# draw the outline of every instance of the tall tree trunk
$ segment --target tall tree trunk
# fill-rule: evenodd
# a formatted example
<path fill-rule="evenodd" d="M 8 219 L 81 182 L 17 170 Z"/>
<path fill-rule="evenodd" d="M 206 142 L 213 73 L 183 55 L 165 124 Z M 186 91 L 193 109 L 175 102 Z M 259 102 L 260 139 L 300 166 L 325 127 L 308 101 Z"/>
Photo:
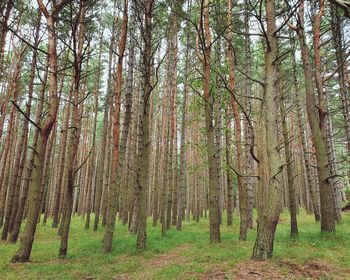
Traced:
<path fill-rule="evenodd" d="M 78 171 L 77 166 L 77 156 L 80 139 L 81 127 L 81 121 L 83 110 L 82 105 L 79 101 L 81 97 L 80 95 L 81 87 L 80 89 L 82 70 L 84 36 L 85 30 L 84 30 L 86 7 L 86 1 L 81 0 L 79 4 L 79 9 L 77 15 L 78 19 L 74 28 L 74 35 L 77 39 L 74 43 L 74 74 L 72 83 L 74 83 L 72 108 L 72 112 L 68 142 L 67 153 L 67 161 L 66 166 L 67 182 L 65 186 L 62 213 L 62 219 L 59 232 L 60 232 L 61 238 L 60 246 L 58 256 L 60 258 L 66 258 L 68 247 L 68 241 L 73 204 L 74 184 L 76 172 Z"/>
<path fill-rule="evenodd" d="M 143 55 L 143 88 L 141 93 L 142 95 L 140 101 L 141 108 L 140 109 L 140 133 L 141 138 L 139 151 L 138 176 L 139 174 L 137 182 L 140 193 L 139 220 L 137 231 L 137 235 L 136 248 L 139 250 L 145 250 L 147 237 L 146 231 L 148 190 L 149 180 L 150 137 L 149 136 L 149 121 L 150 99 L 152 91 L 151 75 L 152 71 L 152 38 L 153 24 L 152 24 L 154 0 L 148 0 L 145 2 L 144 13 L 144 23 L 142 31 L 144 44 Z"/>
<path fill-rule="evenodd" d="M 227 195 L 226 193 L 227 199 L 226 209 L 227 215 L 227 226 L 232 226 L 233 224 L 233 187 L 232 172 L 230 168 L 231 165 L 232 167 L 231 150 L 231 146 L 232 142 L 231 137 L 231 123 L 227 113 L 226 111 L 226 126 L 225 130 L 226 150 L 226 161 L 227 183 Z"/>
<path fill-rule="evenodd" d="M 276 82 L 278 78 L 277 63 L 278 65 L 278 44 L 276 31 L 275 4 L 275 0 L 265 0 L 266 17 L 267 23 L 265 49 L 265 83 L 260 108 L 257 127 L 258 128 L 257 141 L 259 165 L 258 206 L 257 235 L 254 246 L 252 258 L 256 260 L 265 260 L 271 258 L 273 253 L 273 249 L 274 237 L 279 218 L 281 207 L 281 200 L 283 188 L 281 184 L 283 167 L 280 162 L 279 155 L 277 150 L 278 144 L 278 139 L 276 126 L 278 114 L 278 101 L 275 99 L 278 94 L 276 87 Z"/>
<path fill-rule="evenodd" d="M 129 219 L 129 230 L 131 234 L 136 234 L 137 230 L 138 220 L 138 216 L 139 210 L 138 212 L 139 202 L 139 190 L 137 184 L 137 172 L 134 172 L 130 185 L 132 189 L 132 194 L 130 202 Z M 131 132 L 132 130 L 132 140 L 131 151 L 133 152 L 132 157 L 132 170 L 136 170 L 137 166 L 138 159 L 137 155 L 138 155 L 137 146 L 139 142 L 138 132 L 139 128 L 139 114 L 140 106 L 139 93 L 138 93 L 135 100 L 136 100 L 133 112 L 133 122 Z"/>
<path fill-rule="evenodd" d="M 243 165 L 242 155 L 241 138 L 241 121 L 237 103 L 236 99 L 235 78 L 235 71 L 233 53 L 233 45 L 232 47 L 233 39 L 232 14 L 231 15 L 232 5 L 232 0 L 228 0 L 229 18 L 229 22 L 230 26 L 229 31 L 228 54 L 229 66 L 229 85 L 231 97 L 231 107 L 233 112 L 235 128 L 236 157 L 236 163 L 235 165 L 240 175 L 242 173 Z M 239 240 L 246 240 L 247 238 L 248 223 L 247 218 L 247 191 L 248 190 L 244 189 L 242 177 L 238 174 L 237 179 L 239 198 L 240 225 Z"/>
<path fill-rule="evenodd" d="M 245 160 L 244 170 L 246 174 L 251 174 L 255 170 L 254 161 L 251 152 L 253 148 L 254 144 L 253 132 L 253 128 L 250 122 L 252 115 L 252 83 L 249 78 L 251 75 L 251 41 L 249 35 L 246 35 L 244 40 L 245 60 L 245 67 L 246 75 L 244 78 L 244 90 L 245 98 L 246 114 L 244 124 L 245 129 L 244 132 L 244 139 L 246 143 L 245 154 L 244 158 Z M 251 177 L 246 177 L 244 181 L 244 189 L 246 190 L 247 208 L 247 225 L 249 229 L 253 229 L 253 216 L 254 198 L 254 194 L 255 178 Z M 250 34 L 250 28 L 249 21 L 250 17 L 249 10 L 249 1 L 245 0 L 244 25 L 244 30 L 246 34 Z"/>
<path fill-rule="evenodd" d="M 321 20 L 323 16 L 325 7 L 325 0 L 320 0 L 319 3 L 320 7 L 318 12 L 314 18 L 313 34 L 315 74 L 316 87 L 319 101 L 317 108 L 315 102 L 308 102 L 308 108 L 312 110 L 318 109 L 318 125 L 315 126 L 310 124 L 313 134 L 313 138 L 316 151 L 316 155 L 318 167 L 318 173 L 320 188 L 321 214 L 321 231 L 335 232 L 335 217 L 334 208 L 333 191 L 330 179 L 329 161 L 327 157 L 326 139 L 327 135 L 327 112 L 325 96 L 321 72 L 321 56 L 320 58 L 321 37 L 320 30 Z"/>
<path fill-rule="evenodd" d="M 159 170 L 160 170 L 161 163 L 159 159 L 160 158 L 161 148 L 160 149 L 162 137 L 161 133 L 161 121 L 160 117 L 158 117 L 157 124 L 157 131 L 156 135 L 157 139 L 155 157 L 155 168 L 154 175 L 155 177 L 154 182 L 154 186 L 152 213 L 153 217 L 152 222 L 153 227 L 157 226 L 158 215 L 159 195 L 159 182 L 161 178 Z"/>
<path fill-rule="evenodd" d="M 0 67 L 1 71 L 0 72 L 0 79 L 2 78 L 3 68 L 3 63 L 5 48 L 6 40 L 6 36 L 8 31 L 8 27 L 7 29 L 6 26 L 8 23 L 8 19 L 9 21 L 11 11 L 14 6 L 15 1 L 13 0 L 7 0 L 9 1 L 4 2 L 4 6 L 1 8 L 4 9 L 4 13 L 5 12 L 1 20 L 2 20 L 2 25 L 0 28 Z M 3 14 L 2 10 L 0 10 L 1 13 L 0 14 L 1 15 Z M 6 7 L 5 9 L 5 3 L 7 2 Z M 1 140 L 1 135 L 0 138 Z"/>
<path fill-rule="evenodd" d="M 166 224 L 167 216 L 167 206 L 169 191 L 169 175 L 168 177 L 169 169 L 169 164 L 170 158 L 169 154 L 170 148 L 169 149 L 170 143 L 169 144 L 170 132 L 170 118 L 168 117 L 170 113 L 171 101 L 171 92 L 168 87 L 169 87 L 169 81 L 166 87 L 165 92 L 163 99 L 163 108 L 162 112 L 163 126 L 162 132 L 163 138 L 163 164 L 162 169 L 163 173 L 162 180 L 162 186 L 160 200 L 161 205 L 160 214 L 160 221 L 162 225 L 161 231 L 163 237 L 166 236 L 167 229 L 167 222 Z M 167 69 L 167 73 L 171 72 L 169 69 L 171 66 L 170 62 L 168 61 Z"/>
<path fill-rule="evenodd" d="M 95 212 L 95 216 L 93 230 L 97 232 L 100 217 L 100 213 L 102 209 L 106 204 L 101 200 L 108 197 L 105 191 L 103 198 L 102 195 L 105 190 L 109 189 L 103 187 L 105 186 L 104 182 L 108 176 L 109 169 L 104 167 L 110 162 L 107 161 L 108 155 L 108 144 L 107 146 L 108 138 L 108 124 L 110 123 L 109 114 L 110 104 L 112 93 L 112 88 L 111 79 L 112 73 L 113 51 L 115 40 L 116 30 L 115 25 L 115 21 L 113 21 L 113 28 L 111 38 L 111 42 L 109 48 L 108 71 L 108 75 L 106 95 L 106 99 L 104 105 L 103 125 L 100 148 L 100 154 L 98 158 L 98 165 L 96 177 L 96 183 Z M 114 8 L 114 19 L 115 17 L 115 6 Z M 103 42 L 101 37 L 101 43 Z"/>
<path fill-rule="evenodd" d="M 93 230 L 97 231 L 100 218 L 101 206 L 102 199 L 103 187 L 104 186 L 103 182 L 103 178 L 104 172 L 109 172 L 105 170 L 104 169 L 104 168 L 106 160 L 106 155 L 107 157 L 106 151 L 109 149 L 106 149 L 107 143 L 107 136 L 108 130 L 107 132 L 108 124 L 108 109 L 109 107 L 107 102 L 105 102 L 104 107 L 103 128 L 102 133 L 102 137 L 100 145 L 100 150 L 97 161 L 96 182 L 95 208 L 95 214 Z"/>
<path fill-rule="evenodd" d="M 179 170 L 180 168 L 179 196 L 178 209 L 178 214 L 176 227 L 177 231 L 182 229 L 182 222 L 185 217 L 186 201 L 187 183 L 186 160 L 186 128 L 187 106 L 188 84 L 188 80 L 189 64 L 190 62 L 189 57 L 190 53 L 189 44 L 189 33 L 187 30 L 186 39 L 186 51 L 184 75 L 185 80 L 184 85 L 182 105 L 181 135 L 180 146 L 180 165 Z"/>
<path fill-rule="evenodd" d="M 28 166 L 25 171 L 25 175 L 24 178 L 26 179 L 23 184 L 18 206 L 18 207 L 14 224 L 13 229 L 10 235 L 9 240 L 10 243 L 14 243 L 17 241 L 20 230 L 21 225 L 25 207 L 28 195 L 33 169 L 34 171 L 34 163 L 36 152 L 37 143 L 39 135 L 39 130 L 34 127 L 34 132 L 32 144 L 33 149 L 32 149 L 30 154 L 28 158 Z M 47 82 L 48 75 L 49 57 L 47 56 L 45 67 L 44 66 L 45 72 L 44 70 L 43 84 L 39 94 L 39 99 L 38 103 L 36 107 L 35 122 L 39 124 L 43 109 L 45 91 Z M 38 22 L 40 22 L 41 12 L 38 18 Z"/>
<path fill-rule="evenodd" d="M 90 179 L 89 177 L 91 188 L 91 194 L 89 202 L 88 213 L 88 217 L 86 220 L 85 228 L 88 229 L 90 222 L 90 216 L 91 212 L 94 207 L 94 201 L 96 201 L 96 194 L 97 192 L 96 187 L 97 175 L 96 177 L 97 171 L 95 165 L 97 162 L 97 156 L 98 154 L 96 145 L 96 141 L 98 110 L 99 96 L 100 82 L 102 71 L 100 67 L 95 75 L 94 84 L 94 95 L 95 99 L 94 110 L 94 120 L 92 130 L 92 153 L 89 159 L 90 173 Z M 103 32 L 101 32 L 99 51 L 98 61 L 100 66 L 101 63 L 102 51 L 102 44 Z M 100 194 L 98 201 L 99 201 L 98 208 L 100 207 L 101 196 Z M 97 223 L 95 228 L 95 222 L 94 224 L 94 230 L 97 230 Z M 97 216 L 97 221 L 99 219 Z M 95 220 L 96 222 L 96 217 Z"/>
<path fill-rule="evenodd" d="M 135 47 L 136 41 L 134 36 L 129 36 L 128 59 L 128 70 L 126 84 L 126 94 L 125 96 L 126 108 L 122 131 L 122 136 L 121 154 L 128 152 L 127 161 L 128 163 L 131 156 L 130 144 L 132 141 L 131 140 L 132 120 L 133 116 L 133 99 L 134 83 L 135 51 Z M 134 3 L 135 2 L 131 1 L 131 12 L 129 28 L 129 34 L 134 34 L 135 30 L 135 10 Z M 124 206 L 125 215 L 124 216 L 123 223 L 127 223 L 128 211 L 129 206 L 128 201 L 129 196 L 128 179 L 125 183 L 126 190 L 126 194 Z M 120 160 L 122 170 L 128 170 L 129 166 Z M 125 176 L 126 178 L 130 172 L 126 172 Z M 124 148 L 126 152 L 122 151 Z"/>
<path fill-rule="evenodd" d="M 347 80 L 350 81 L 348 75 L 346 71 L 345 54 L 344 39 L 344 35 L 341 28 L 341 18 L 337 8 L 333 4 L 331 8 L 332 24 L 332 33 L 333 45 L 334 45 L 338 70 L 338 75 L 339 91 L 341 99 L 342 107 L 342 111 L 344 120 L 345 132 L 347 148 L 348 153 L 350 154 L 350 105 L 347 97 L 350 91 L 350 84 L 347 85 Z M 350 170 L 347 171 L 348 180 L 350 180 Z"/>
<path fill-rule="evenodd" d="M 305 124 L 303 118 L 303 112 L 301 104 L 301 98 L 298 87 L 299 81 L 297 77 L 297 66 L 295 56 L 295 51 L 294 51 L 292 55 L 293 67 L 293 78 L 295 94 L 296 105 L 297 111 L 297 121 L 299 129 L 300 135 L 300 141 L 302 148 L 302 156 L 305 173 L 306 179 L 305 185 L 306 189 L 306 197 L 310 194 L 311 200 L 311 206 L 312 206 L 315 218 L 315 222 L 320 220 L 320 205 L 319 196 L 316 190 L 317 186 L 312 174 L 311 165 L 311 159 L 308 152 L 307 146 L 306 133 L 307 135 Z M 294 42 L 291 49 L 295 50 L 295 46 Z"/>
<path fill-rule="evenodd" d="M 219 200 L 219 209 L 220 225 L 222 222 L 222 215 L 224 208 L 224 203 L 222 203 L 223 184 L 222 183 L 222 165 L 221 167 L 222 161 L 221 155 L 222 149 L 222 107 L 222 92 L 220 88 L 222 87 L 219 75 L 216 75 L 216 84 L 218 88 L 216 95 L 213 100 L 214 112 L 214 126 L 215 142 L 216 154 L 215 158 L 216 162 L 217 176 L 216 181 L 217 179 L 217 184 Z M 216 51 L 217 55 L 216 60 L 217 67 L 220 67 L 221 63 L 220 59 L 221 53 L 221 41 L 219 38 L 217 42 Z"/>
<path fill-rule="evenodd" d="M 126 83 L 125 106 L 125 113 L 122 126 L 121 140 L 120 145 L 119 160 L 119 164 L 117 172 L 117 189 L 119 194 L 122 184 L 122 175 L 123 171 L 126 166 L 126 160 L 127 144 L 129 135 L 132 116 L 133 94 L 133 83 L 134 79 L 133 75 L 134 71 L 134 59 L 135 53 L 134 55 L 135 38 L 132 36 L 130 36 L 129 56 L 128 63 L 128 74 Z M 130 34 L 133 34 L 134 30 L 134 8 L 132 4 L 131 8 L 132 12 L 131 17 L 131 23 L 132 27 L 130 30 Z"/>
<path fill-rule="evenodd" d="M 52 11 L 49 12 L 41 0 L 37 0 L 41 12 L 45 15 L 49 32 L 48 47 L 50 70 L 49 104 L 50 104 L 48 113 L 45 117 L 41 125 L 37 144 L 36 154 L 34 160 L 34 164 L 35 168 L 32 175 L 32 179 L 29 188 L 28 206 L 29 205 L 26 223 L 23 235 L 21 239 L 21 246 L 12 259 L 13 262 L 24 262 L 28 261 L 30 256 L 41 205 L 44 164 L 48 139 L 52 129 L 56 121 L 59 105 L 59 99 L 57 93 L 57 77 L 58 73 L 57 60 L 57 52 L 56 48 L 57 44 L 56 23 L 60 11 L 69 1 L 60 2 L 59 6 L 54 4 Z"/>
<path fill-rule="evenodd" d="M 298 236 L 297 211 L 298 213 L 297 204 L 297 198 L 294 178 L 295 176 L 292 151 L 290 141 L 291 143 L 287 121 L 287 112 L 285 102 L 285 92 L 279 88 L 279 84 L 278 86 L 280 97 L 280 112 L 282 124 L 282 128 L 284 147 L 285 161 L 287 165 L 287 183 L 288 187 L 289 207 L 290 214 L 291 232 L 291 237 L 294 238 Z"/>
<path fill-rule="evenodd" d="M 118 181 L 118 177 L 120 177 L 121 171 L 118 167 L 120 161 L 124 161 L 124 158 L 119 158 L 119 151 L 120 119 L 121 99 L 122 81 L 123 61 L 124 55 L 127 36 L 128 14 L 128 1 L 124 0 L 124 4 L 123 21 L 121 34 L 119 40 L 119 48 L 117 68 L 116 79 L 116 93 L 114 97 L 113 114 L 113 144 L 112 167 L 112 176 L 109 190 L 108 203 L 108 211 L 106 227 L 105 234 L 103 240 L 103 246 L 102 250 L 107 253 L 112 250 L 113 233 L 114 234 L 117 206 Z M 122 156 L 124 157 L 125 153 L 125 149 Z"/>
<path fill-rule="evenodd" d="M 331 117 L 329 114 L 329 99 L 330 98 L 326 97 L 327 114 L 326 125 L 326 147 L 329 164 L 329 170 L 331 178 L 329 179 L 331 184 L 333 187 L 333 192 L 335 219 L 339 222 L 342 218 L 341 211 L 342 213 L 342 206 L 341 204 L 342 200 L 341 193 L 343 189 L 343 185 L 341 181 L 338 177 L 338 171 L 336 153 L 334 145 L 333 126 Z"/>
<path fill-rule="evenodd" d="M 198 48 L 197 53 L 202 63 L 203 69 L 203 85 L 205 118 L 206 136 L 207 153 L 209 169 L 209 206 L 210 238 L 210 242 L 220 242 L 220 220 L 219 197 L 219 193 L 217 183 L 216 153 L 215 140 L 215 136 L 213 120 L 213 97 L 211 93 L 211 85 L 210 81 L 211 71 L 211 50 L 212 42 L 209 24 L 209 0 L 205 0 L 201 2 L 200 13 L 199 26 L 202 31 L 201 34 L 197 34 L 197 49 L 199 46 L 199 36 L 201 36 L 202 48 L 202 53 Z"/>
<path fill-rule="evenodd" d="M 176 124 L 175 120 L 176 116 L 176 105 L 177 83 L 177 44 L 177 16 L 173 6 L 173 10 L 170 16 L 169 44 L 169 61 L 168 59 L 170 65 L 169 70 L 169 87 L 170 95 L 169 102 L 170 112 L 169 116 L 170 120 L 170 126 L 169 128 L 170 132 L 169 139 L 170 143 L 169 148 L 168 173 L 168 185 L 166 219 L 166 228 L 170 229 L 171 224 L 172 210 L 173 195 L 174 187 L 173 183 L 174 177 L 174 169 L 178 170 L 177 169 L 175 160 L 176 156 L 174 153 L 174 145 L 178 145 L 175 141 L 176 131 Z"/>
<path fill-rule="evenodd" d="M 21 141 L 17 142 L 17 146 L 16 155 L 14 159 L 13 166 L 11 172 L 11 177 L 9 181 L 9 185 L 3 187 L 8 188 L 7 197 L 7 205 L 5 213 L 3 226 L 2 235 L 1 239 L 5 241 L 7 240 L 8 233 L 10 224 L 11 212 L 14 211 L 13 206 L 15 198 L 16 190 L 16 182 L 18 178 L 19 169 L 21 157 L 23 149 L 23 145 L 25 141 L 26 137 L 25 130 L 23 130 L 20 137 Z M 20 87 L 22 65 L 24 57 L 24 53 L 25 49 L 23 49 L 18 57 L 18 67 L 15 68 L 18 69 L 18 77 L 15 77 L 16 84 L 14 84 L 12 102 L 16 104 L 18 96 L 20 92 Z M 13 146 L 16 142 L 13 131 L 14 129 L 15 106 L 14 105 L 11 109 L 9 121 L 9 127 L 7 133 L 6 142 L 6 146 L 10 148 L 11 144 L 11 141 Z M 11 158 L 8 162 L 10 163 Z"/>
<path fill-rule="evenodd" d="M 15 142 L 10 142 L 6 143 L 9 150 L 7 154 L 7 158 L 3 159 L 9 162 L 6 166 L 4 178 L 4 186 L 0 193 L 0 228 L 1 226 L 2 228 L 4 219 L 6 202 L 7 195 L 9 182 L 10 180 L 12 164 L 11 159 L 14 153 L 15 153 L 15 149 L 16 147 Z M 16 123 L 16 116 L 14 115 L 12 120 L 12 126 L 15 127 Z M 8 137 L 6 138 L 10 139 L 12 138 Z M 14 128 L 10 129 L 13 130 L 13 129 Z"/>
<path fill-rule="evenodd" d="M 299 17 L 299 25 L 293 29 L 296 30 L 299 40 L 303 65 L 305 84 L 306 105 L 309 124 L 311 129 L 312 139 L 315 146 L 319 186 L 320 190 L 321 214 L 321 231 L 327 231 L 331 232 L 335 231 L 335 222 L 333 192 L 329 179 L 328 161 L 326 149 L 326 115 L 322 82 L 319 47 L 320 47 L 320 23 L 324 10 L 324 1 L 320 0 L 320 9 L 314 19 L 313 34 L 314 32 L 314 51 L 315 73 L 311 69 L 309 49 L 306 42 L 304 31 L 304 1 L 301 2 L 298 15 Z M 319 103 L 317 106 L 314 94 L 313 79 L 313 74 L 315 74 L 316 86 L 319 98 Z"/>
<path fill-rule="evenodd" d="M 107 141 L 106 148 L 107 146 L 106 159 L 104 165 L 105 172 L 104 176 L 104 180 L 102 204 L 102 214 L 101 212 L 102 218 L 102 226 L 106 226 L 107 221 L 108 203 L 108 198 L 110 181 L 111 171 L 111 163 L 110 165 L 111 159 L 112 138 L 112 132 L 111 134 L 112 127 L 112 123 L 113 122 L 109 121 L 108 126 L 108 130 L 109 132 L 107 136 Z M 110 102 L 109 111 L 110 118 L 111 118 L 112 110 L 111 106 L 112 102 Z M 110 99 L 112 99 L 111 96 Z"/>
<path fill-rule="evenodd" d="M 57 228 L 59 222 L 61 198 L 62 194 L 62 190 L 64 190 L 64 175 L 66 159 L 67 149 L 66 150 L 69 128 L 70 111 L 74 85 L 72 84 L 69 95 L 69 100 L 65 106 L 64 119 L 64 129 L 61 133 L 60 140 L 60 157 L 58 171 L 58 176 L 55 188 L 54 189 L 53 213 L 52 228 Z"/>
<path fill-rule="evenodd" d="M 16 60 L 15 67 L 12 79 L 13 80 L 9 85 L 3 105 L 6 109 L 3 110 L 1 117 L 3 118 L 3 122 L 5 121 L 5 117 L 7 113 L 7 109 L 8 98 L 12 97 L 12 101 L 16 104 L 19 91 L 18 85 L 17 81 L 20 79 L 22 67 L 24 53 L 25 49 L 20 50 L 22 51 L 16 53 Z M 4 147 L 1 154 L 2 160 L 2 164 L 0 172 L 0 192 L 3 187 L 8 187 L 3 184 L 4 180 L 6 167 L 10 162 L 6 160 L 7 157 L 10 150 L 10 144 L 12 140 L 10 139 L 14 136 L 11 133 L 13 126 L 13 120 L 16 107 L 12 106 L 10 112 L 10 118 L 9 125 L 5 141 Z"/>

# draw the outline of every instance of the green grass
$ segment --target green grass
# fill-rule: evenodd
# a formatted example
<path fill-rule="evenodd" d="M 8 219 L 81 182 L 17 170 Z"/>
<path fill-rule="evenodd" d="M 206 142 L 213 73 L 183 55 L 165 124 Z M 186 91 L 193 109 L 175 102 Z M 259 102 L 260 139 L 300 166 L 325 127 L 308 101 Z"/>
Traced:
<path fill-rule="evenodd" d="M 221 226 L 222 244 L 209 244 L 209 235 L 208 220 L 202 219 L 199 223 L 191 222 L 185 222 L 181 233 L 172 228 L 165 238 L 162 237 L 160 227 L 154 228 L 149 223 L 148 228 L 148 251 L 141 255 L 135 249 L 136 236 L 130 236 L 126 227 L 118 222 L 113 247 L 113 252 L 109 254 L 102 254 L 100 250 L 103 233 L 103 227 L 96 232 L 84 229 L 84 222 L 79 218 L 74 218 L 71 227 L 68 256 L 65 260 L 59 260 L 57 256 L 59 245 L 59 238 L 56 234 L 56 230 L 51 228 L 49 221 L 47 226 L 38 225 L 36 238 L 33 247 L 31 258 L 32 262 L 24 264 L 13 264 L 9 262 L 19 245 L 0 243 L 0 279 L 113 279 L 117 277 L 130 277 L 130 279 L 200 279 L 204 274 L 213 269 L 227 271 L 234 269 L 237 264 L 249 260 L 252 250 L 256 233 L 255 229 L 249 232 L 247 242 L 238 241 L 238 220 L 235 216 L 235 222 L 233 227 Z M 319 225 L 313 221 L 313 216 L 308 216 L 304 213 L 299 214 L 299 238 L 293 241 L 289 235 L 289 221 L 288 212 L 281 214 L 281 219 L 276 234 L 273 263 L 278 264 L 287 261 L 301 266 L 310 261 L 321 261 L 330 265 L 335 268 L 350 272 L 350 217 L 348 213 L 344 214 L 342 223 L 338 225 L 336 235 L 321 234 Z"/>

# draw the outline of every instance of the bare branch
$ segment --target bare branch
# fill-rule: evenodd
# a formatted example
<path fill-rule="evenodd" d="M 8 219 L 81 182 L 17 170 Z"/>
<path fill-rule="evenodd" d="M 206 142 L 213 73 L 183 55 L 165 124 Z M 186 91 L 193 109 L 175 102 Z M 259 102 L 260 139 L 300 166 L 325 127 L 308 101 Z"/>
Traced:
<path fill-rule="evenodd" d="M 32 124 L 40 131 L 41 131 L 41 129 L 40 125 L 35 122 L 36 121 L 31 120 L 29 116 L 22 110 L 21 109 L 15 102 L 16 101 L 11 100 L 11 102 L 16 109 Z"/>

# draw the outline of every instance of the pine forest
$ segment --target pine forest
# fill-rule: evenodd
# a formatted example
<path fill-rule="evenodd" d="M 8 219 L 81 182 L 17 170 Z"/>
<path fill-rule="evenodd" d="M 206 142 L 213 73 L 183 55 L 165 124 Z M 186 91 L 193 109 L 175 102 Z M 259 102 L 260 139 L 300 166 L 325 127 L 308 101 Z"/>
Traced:
<path fill-rule="evenodd" d="M 350 279 L 350 0 L 20 0 L 0 0 L 0 279 L 113 279 L 117 280 L 146 279 Z"/>

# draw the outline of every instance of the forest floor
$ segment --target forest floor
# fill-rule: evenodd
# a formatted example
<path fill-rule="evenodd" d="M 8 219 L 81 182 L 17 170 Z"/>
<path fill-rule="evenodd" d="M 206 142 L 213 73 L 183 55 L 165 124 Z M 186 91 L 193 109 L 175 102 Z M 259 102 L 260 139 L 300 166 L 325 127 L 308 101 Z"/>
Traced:
<path fill-rule="evenodd" d="M 149 223 L 148 228 L 148 251 L 141 255 L 136 252 L 135 247 L 136 237 L 129 235 L 127 227 L 118 223 L 114 243 L 113 252 L 109 254 L 102 254 L 100 250 L 104 230 L 100 226 L 99 231 L 85 230 L 83 220 L 78 217 L 73 219 L 72 224 L 69 245 L 68 257 L 63 260 L 57 259 L 59 240 L 56 229 L 52 229 L 49 221 L 47 227 L 39 223 L 30 263 L 15 264 L 9 262 L 19 245 L 0 243 L 0 279 L 87 279 L 107 279 L 124 280 L 139 279 L 143 280 L 150 279 L 252 279 L 350 279 L 350 212 L 344 213 L 342 223 L 337 226 L 337 232 L 336 236 L 319 233 L 319 224 L 314 223 L 313 216 L 303 213 L 299 214 L 299 238 L 293 241 L 289 235 L 289 220 L 288 213 L 284 212 L 281 216 L 276 235 L 273 260 L 263 262 L 255 262 L 250 260 L 256 233 L 256 229 L 250 231 L 246 242 L 238 241 L 238 221 L 237 216 L 233 227 L 222 226 L 222 244 L 209 244 L 209 237 L 208 220 L 203 219 L 198 223 L 192 221 L 183 223 L 183 231 L 179 232 L 174 229 L 169 230 L 166 237 L 162 238 L 160 227 L 154 228 Z"/>

